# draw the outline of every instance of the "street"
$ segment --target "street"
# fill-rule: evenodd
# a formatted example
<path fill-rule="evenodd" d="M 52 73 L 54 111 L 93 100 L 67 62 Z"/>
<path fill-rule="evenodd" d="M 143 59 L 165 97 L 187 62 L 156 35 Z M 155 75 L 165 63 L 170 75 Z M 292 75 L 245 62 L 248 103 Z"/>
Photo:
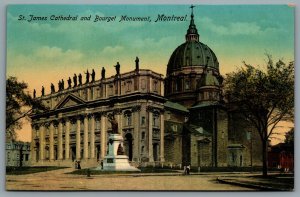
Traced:
<path fill-rule="evenodd" d="M 219 183 L 216 180 L 218 176 L 223 176 L 219 173 L 213 173 L 201 175 L 191 175 L 187 176 L 177 175 L 149 174 L 111 174 L 95 175 L 88 177 L 82 175 L 64 174 L 73 171 L 72 167 L 66 169 L 62 169 L 25 175 L 6 175 L 6 189 L 9 190 L 79 190 L 172 190 L 191 190 L 214 191 L 234 190 L 238 191 L 245 190 L 254 190 L 249 188 Z M 226 176 L 231 176 L 230 174 L 226 174 Z"/>

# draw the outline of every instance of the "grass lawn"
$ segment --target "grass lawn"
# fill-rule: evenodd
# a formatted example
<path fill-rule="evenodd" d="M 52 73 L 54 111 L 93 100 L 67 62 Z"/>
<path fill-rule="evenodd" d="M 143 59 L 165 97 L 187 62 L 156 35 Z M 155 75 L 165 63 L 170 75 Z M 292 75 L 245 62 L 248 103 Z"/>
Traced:
<path fill-rule="evenodd" d="M 66 167 L 47 166 L 38 166 L 34 167 L 6 167 L 6 175 L 20 175 L 36 173 L 41 172 L 54 170 L 66 168 Z"/>

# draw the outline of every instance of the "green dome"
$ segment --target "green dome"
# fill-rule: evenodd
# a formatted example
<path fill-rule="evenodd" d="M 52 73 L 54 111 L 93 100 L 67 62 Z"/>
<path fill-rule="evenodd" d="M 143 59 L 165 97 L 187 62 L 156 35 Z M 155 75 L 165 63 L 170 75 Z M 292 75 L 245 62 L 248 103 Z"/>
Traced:
<path fill-rule="evenodd" d="M 219 63 L 215 54 L 208 46 L 200 42 L 196 41 L 188 41 L 176 48 L 169 60 L 167 67 L 167 74 L 171 74 L 173 71 L 177 71 L 183 68 L 184 67 L 203 66 L 203 67 L 207 65 L 208 67 L 213 68 L 218 70 L 219 68 Z"/>

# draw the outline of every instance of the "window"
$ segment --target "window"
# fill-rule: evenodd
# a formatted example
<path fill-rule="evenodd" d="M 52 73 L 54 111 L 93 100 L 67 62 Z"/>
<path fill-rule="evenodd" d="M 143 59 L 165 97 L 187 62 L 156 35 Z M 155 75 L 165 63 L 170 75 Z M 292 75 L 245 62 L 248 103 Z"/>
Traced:
<path fill-rule="evenodd" d="M 154 112 L 153 115 L 153 126 L 157 127 L 159 123 L 158 124 L 159 120 L 159 113 L 158 112 Z"/>
<path fill-rule="evenodd" d="M 28 161 L 29 159 L 29 154 L 25 154 L 25 161 Z"/>
<path fill-rule="evenodd" d="M 8 152 L 7 155 L 7 161 L 10 162 L 10 152 Z"/>
<path fill-rule="evenodd" d="M 185 88 L 186 90 L 190 90 L 190 80 L 186 80 L 185 83 Z"/>
<path fill-rule="evenodd" d="M 157 92 L 158 90 L 158 81 L 155 80 L 154 83 L 154 91 Z"/>
<path fill-rule="evenodd" d="M 171 126 L 173 131 L 176 132 L 177 132 L 177 126 L 178 125 L 174 124 Z"/>
<path fill-rule="evenodd" d="M 125 126 L 131 126 L 132 124 L 132 113 L 130 111 L 126 111 L 124 114 L 125 118 Z"/>
<path fill-rule="evenodd" d="M 141 124 L 144 125 L 145 125 L 145 123 L 146 119 L 143 115 L 141 119 Z"/>
<path fill-rule="evenodd" d="M 141 87 L 143 90 L 147 88 L 146 87 L 145 79 L 142 79 L 141 82 Z"/>
<path fill-rule="evenodd" d="M 144 146 L 142 146 L 141 148 L 141 152 L 143 155 L 144 151 Z"/>
<path fill-rule="evenodd" d="M 142 132 L 142 136 L 141 137 L 143 141 L 145 138 L 145 132 Z"/>
<path fill-rule="evenodd" d="M 129 92 L 131 91 L 132 85 L 132 81 L 127 81 L 126 85 L 127 87 L 126 91 Z"/>

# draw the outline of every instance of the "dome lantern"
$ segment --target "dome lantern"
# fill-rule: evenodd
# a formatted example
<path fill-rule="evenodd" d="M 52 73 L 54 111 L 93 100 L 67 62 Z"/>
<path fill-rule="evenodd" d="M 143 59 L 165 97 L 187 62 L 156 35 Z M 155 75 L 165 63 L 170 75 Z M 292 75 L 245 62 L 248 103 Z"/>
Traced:
<path fill-rule="evenodd" d="M 190 23 L 189 28 L 187 31 L 187 33 L 185 37 L 186 37 L 186 41 L 188 42 L 189 41 L 194 41 L 199 42 L 199 35 L 195 24 L 194 21 L 193 8 L 196 6 L 191 5 L 191 19 Z"/>

